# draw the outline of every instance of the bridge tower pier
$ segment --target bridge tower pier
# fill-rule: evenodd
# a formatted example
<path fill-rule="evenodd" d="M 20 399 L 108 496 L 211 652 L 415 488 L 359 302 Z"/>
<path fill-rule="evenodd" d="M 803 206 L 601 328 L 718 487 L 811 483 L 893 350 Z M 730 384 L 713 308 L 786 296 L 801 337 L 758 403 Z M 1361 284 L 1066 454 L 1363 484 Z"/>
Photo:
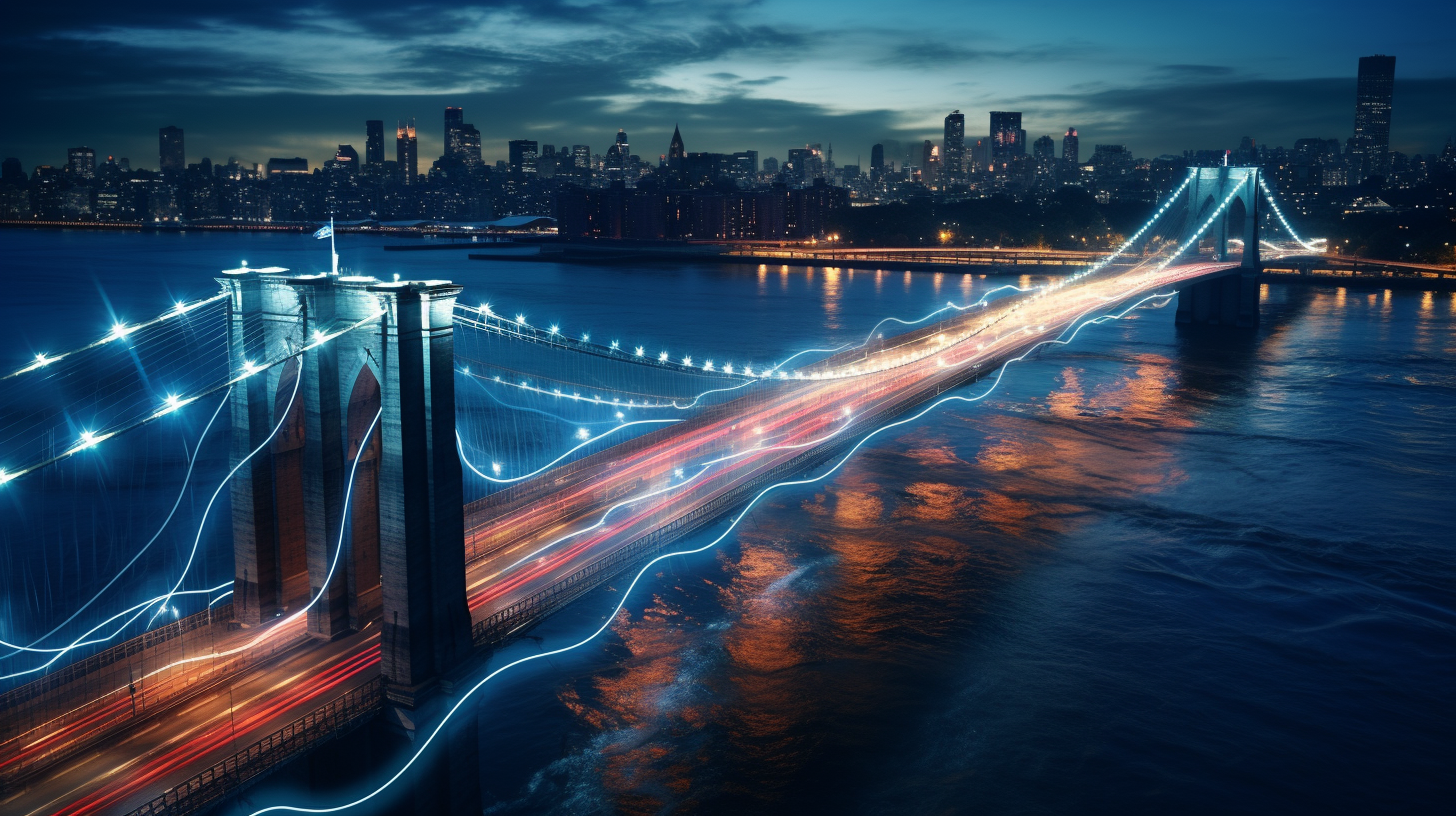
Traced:
<path fill-rule="evenodd" d="M 1179 325 L 1205 325 L 1242 328 L 1255 328 L 1259 321 L 1258 169 L 1246 167 L 1199 168 L 1189 185 L 1185 200 L 1191 219 L 1189 234 L 1210 217 L 1227 198 L 1233 197 L 1223 209 L 1211 231 L 1215 242 L 1215 259 L 1228 261 L 1231 232 L 1240 238 L 1239 267 L 1224 274 L 1203 279 L 1179 290 L 1175 321 Z"/>
<path fill-rule="evenodd" d="M 383 283 L 367 277 L 303 276 L 239 269 L 219 279 L 229 294 L 230 359 L 234 373 L 265 366 L 236 385 L 231 398 L 233 467 L 257 449 L 232 482 L 236 622 L 244 626 L 260 625 L 309 605 L 306 628 L 313 637 L 334 638 L 378 624 L 382 650 L 381 668 L 391 700 L 410 708 L 471 651 L 470 622 L 464 583 L 462 472 L 455 446 L 453 303 L 461 288 L 445 281 Z"/>

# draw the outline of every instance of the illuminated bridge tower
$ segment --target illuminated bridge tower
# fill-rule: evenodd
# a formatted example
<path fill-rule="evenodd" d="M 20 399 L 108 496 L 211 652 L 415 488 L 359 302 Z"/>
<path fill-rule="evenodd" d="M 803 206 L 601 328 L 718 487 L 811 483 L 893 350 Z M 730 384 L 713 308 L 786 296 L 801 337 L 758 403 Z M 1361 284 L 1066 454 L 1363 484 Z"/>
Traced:
<path fill-rule="evenodd" d="M 268 366 L 235 386 L 231 398 L 233 467 L 259 449 L 232 480 L 236 622 L 255 627 L 309 604 L 307 628 L 314 637 L 332 638 L 377 625 L 382 645 L 382 670 L 391 698 L 408 706 L 470 652 L 470 622 L 464 584 L 462 472 L 455 446 L 453 303 L 461 288 L 444 281 L 382 283 L 369 277 L 287 276 L 282 269 L 228 271 L 220 280 L 230 296 L 230 363 L 235 372 Z"/>
<path fill-rule="evenodd" d="M 1257 326 L 1259 318 L 1259 287 L 1257 278 L 1260 270 L 1258 231 L 1258 169 L 1250 167 L 1199 168 L 1187 188 L 1184 200 L 1188 209 L 1188 236 L 1217 212 L 1217 219 L 1206 234 L 1216 260 L 1229 260 L 1230 240 L 1240 241 L 1238 267 L 1226 273 L 1203 279 L 1180 290 L 1176 315 L 1177 324 L 1197 324 L 1251 328 Z"/>

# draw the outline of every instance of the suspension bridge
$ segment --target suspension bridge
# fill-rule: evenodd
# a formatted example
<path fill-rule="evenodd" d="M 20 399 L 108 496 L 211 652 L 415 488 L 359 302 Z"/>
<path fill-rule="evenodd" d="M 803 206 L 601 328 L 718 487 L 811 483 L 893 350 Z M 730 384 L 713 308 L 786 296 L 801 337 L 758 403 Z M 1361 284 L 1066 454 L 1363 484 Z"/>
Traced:
<path fill-rule="evenodd" d="M 143 552 L 96 591 L 60 600 L 52 623 L 33 632 L 8 627 L 0 653 L 0 800 L 9 814 L 192 813 L 213 807 L 290 760 L 379 717 L 419 736 L 419 752 L 452 750 L 435 731 L 483 681 L 473 680 L 495 649 L 594 588 L 638 569 L 687 536 L 734 525 L 768 489 L 823 476 L 867 440 L 928 404 L 989 394 L 1011 363 L 1139 307 L 1177 302 L 1176 321 L 1241 329 L 1257 325 L 1260 258 L 1307 256 L 1321 248 L 1295 234 L 1256 168 L 1194 169 L 1120 249 L 1040 286 L 997 286 L 975 302 L 946 304 L 923 316 L 887 317 L 855 345 L 792 352 L 777 360 L 717 359 L 562 331 L 488 304 L 466 303 L 457 284 L 243 267 L 221 272 L 216 296 L 174 304 L 151 321 L 115 325 L 107 336 L 69 352 L 37 356 L 0 380 L 0 490 L 20 493 L 67 459 L 140 437 L 168 415 L 195 411 L 229 439 L 227 474 L 194 474 L 196 447 L 186 473 L 210 496 L 163 593 L 142 597 L 131 569 Z M 192 568 L 225 528 L 231 531 L 233 579 L 207 587 Z M 415 786 L 420 812 L 451 810 L 471 795 L 448 784 Z M 979 380 L 979 395 L 957 390 Z"/>

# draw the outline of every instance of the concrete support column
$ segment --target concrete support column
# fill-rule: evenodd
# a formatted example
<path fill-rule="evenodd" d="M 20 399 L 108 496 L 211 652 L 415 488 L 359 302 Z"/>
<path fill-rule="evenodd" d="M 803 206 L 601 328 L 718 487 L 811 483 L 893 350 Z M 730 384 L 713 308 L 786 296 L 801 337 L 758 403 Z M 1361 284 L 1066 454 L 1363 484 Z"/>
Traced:
<path fill-rule="evenodd" d="M 407 282 L 369 286 L 370 291 L 386 296 L 382 402 L 383 446 L 379 477 L 380 557 L 382 576 L 382 669 L 390 699 L 411 707 L 471 651 L 470 618 L 465 599 L 463 493 L 461 465 L 456 451 L 454 391 L 453 305 L 461 287 L 442 282 Z"/>

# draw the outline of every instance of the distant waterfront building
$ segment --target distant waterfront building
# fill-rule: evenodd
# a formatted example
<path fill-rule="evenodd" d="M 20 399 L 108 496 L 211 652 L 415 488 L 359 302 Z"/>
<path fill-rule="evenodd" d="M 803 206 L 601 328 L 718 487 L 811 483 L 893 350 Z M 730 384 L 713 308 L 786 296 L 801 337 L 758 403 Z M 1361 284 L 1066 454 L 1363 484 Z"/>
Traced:
<path fill-rule="evenodd" d="M 960 183 L 966 175 L 965 154 L 965 117 L 957 109 L 944 118 L 944 131 L 942 161 L 942 171 L 948 183 Z"/>
<path fill-rule="evenodd" d="M 366 120 L 366 143 L 365 162 L 370 165 L 382 165 L 385 160 L 384 155 L 384 120 Z"/>
<path fill-rule="evenodd" d="M 1000 162 L 1026 155 L 1025 139 L 1025 131 L 1021 128 L 1022 116 L 1021 112 L 991 111 L 990 117 L 991 159 L 995 162 Z"/>
<path fill-rule="evenodd" d="M 290 174 L 297 174 L 306 175 L 310 173 L 307 158 L 299 157 L 291 158 L 270 158 L 267 163 L 267 176 L 273 177 Z"/>
<path fill-rule="evenodd" d="M 1381 55 L 1360 57 L 1358 65 L 1357 94 L 1353 137 L 1351 147 L 1354 158 L 1352 162 L 1362 178 L 1372 175 L 1387 175 L 1390 168 L 1389 150 L 1393 87 L 1396 57 Z"/>
<path fill-rule="evenodd" d="M 68 149 L 68 169 L 73 176 L 89 179 L 95 176 L 95 150 L 88 147 L 74 147 Z"/>
<path fill-rule="evenodd" d="M 1069 127 L 1064 136 L 1062 142 L 1062 158 L 1064 163 L 1070 166 L 1074 166 L 1079 164 L 1079 144 L 1078 133 L 1076 129 Z"/>
<path fill-rule="evenodd" d="M 1039 163 L 1045 161 L 1049 161 L 1055 158 L 1055 143 L 1050 135 L 1045 135 L 1036 140 L 1033 146 L 1033 158 Z"/>
<path fill-rule="evenodd" d="M 771 156 L 763 159 L 762 166 L 762 170 L 765 174 L 776 175 L 780 169 L 780 161 L 776 158 Z"/>
<path fill-rule="evenodd" d="M 538 143 L 534 140 L 521 140 L 508 140 L 509 170 L 513 173 L 537 173 Z"/>
<path fill-rule="evenodd" d="M 411 119 L 397 121 L 396 159 L 397 169 L 404 175 L 404 184 L 415 184 L 418 179 L 418 147 L 415 120 Z"/>
<path fill-rule="evenodd" d="M 573 163 L 576 168 L 589 171 L 591 167 L 591 154 L 589 146 L 585 145 L 572 145 L 572 152 Z"/>
<path fill-rule="evenodd" d="M 160 169 L 164 172 L 181 172 L 185 170 L 184 133 L 182 129 L 175 126 L 167 126 L 159 129 L 159 139 Z"/>

